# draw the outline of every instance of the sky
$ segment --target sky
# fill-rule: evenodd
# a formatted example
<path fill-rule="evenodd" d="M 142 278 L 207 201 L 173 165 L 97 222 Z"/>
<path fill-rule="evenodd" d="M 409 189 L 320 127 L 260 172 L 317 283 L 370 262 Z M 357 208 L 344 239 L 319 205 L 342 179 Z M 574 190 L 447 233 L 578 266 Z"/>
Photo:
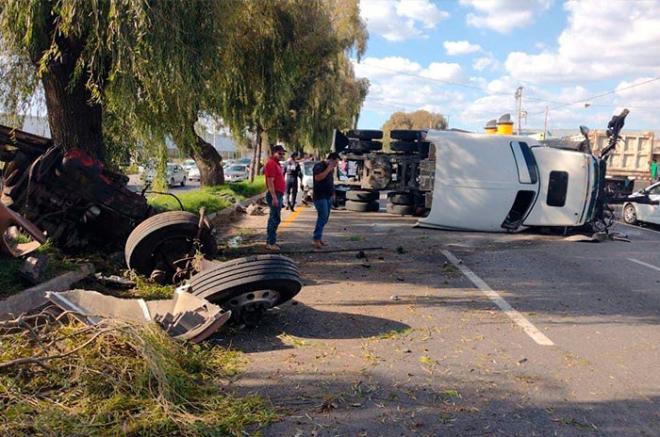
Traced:
<path fill-rule="evenodd" d="M 393 112 L 424 109 L 448 116 L 449 128 L 481 130 L 487 121 L 508 112 L 516 119 L 515 90 L 522 86 L 522 110 L 528 115 L 521 123 L 523 128 L 543 129 L 547 106 L 549 129 L 576 129 L 582 124 L 594 129 L 604 129 L 611 115 L 626 107 L 631 110 L 625 128 L 633 130 L 660 130 L 660 0 L 590 0 L 570 1 L 548 0 L 360 0 L 361 15 L 367 26 L 369 37 L 366 53 L 359 59 L 353 59 L 356 76 L 369 78 L 370 88 L 357 124 L 361 128 L 379 129 Z"/>

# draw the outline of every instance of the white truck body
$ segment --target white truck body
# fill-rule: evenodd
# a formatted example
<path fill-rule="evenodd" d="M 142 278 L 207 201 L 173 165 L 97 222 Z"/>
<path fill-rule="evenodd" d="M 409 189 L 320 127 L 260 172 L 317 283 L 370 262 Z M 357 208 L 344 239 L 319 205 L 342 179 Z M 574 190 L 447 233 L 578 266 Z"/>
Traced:
<path fill-rule="evenodd" d="M 525 137 L 479 134 L 451 131 L 429 130 L 425 140 L 431 142 L 432 152 L 430 156 L 435 159 L 435 170 L 431 209 L 427 217 L 419 220 L 419 226 L 449 229 L 496 232 L 514 231 L 529 226 L 580 226 L 592 219 L 599 181 L 597 160 L 590 155 L 578 151 L 540 146 L 537 140 Z"/>

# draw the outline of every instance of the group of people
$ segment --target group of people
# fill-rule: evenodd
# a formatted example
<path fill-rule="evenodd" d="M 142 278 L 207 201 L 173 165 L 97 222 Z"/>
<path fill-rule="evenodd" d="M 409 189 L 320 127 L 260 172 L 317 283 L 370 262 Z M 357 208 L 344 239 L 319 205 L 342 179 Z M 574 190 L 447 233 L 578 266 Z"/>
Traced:
<path fill-rule="evenodd" d="M 287 151 L 280 145 L 273 145 L 271 149 L 271 154 L 264 168 L 264 173 L 267 186 L 266 200 L 270 209 L 267 227 L 267 240 L 266 249 L 275 252 L 279 252 L 280 248 L 277 244 L 277 230 L 281 221 L 281 212 L 286 192 L 287 209 L 294 212 L 298 189 L 298 179 L 302 179 L 302 172 L 295 153 L 292 153 L 282 169 L 280 163 Z M 327 244 L 323 238 L 323 230 L 329 219 L 334 193 L 334 171 L 339 161 L 339 155 L 333 152 L 328 154 L 326 159 L 314 165 L 313 170 L 313 200 L 317 213 L 317 219 L 312 237 L 315 249 L 320 249 Z"/>

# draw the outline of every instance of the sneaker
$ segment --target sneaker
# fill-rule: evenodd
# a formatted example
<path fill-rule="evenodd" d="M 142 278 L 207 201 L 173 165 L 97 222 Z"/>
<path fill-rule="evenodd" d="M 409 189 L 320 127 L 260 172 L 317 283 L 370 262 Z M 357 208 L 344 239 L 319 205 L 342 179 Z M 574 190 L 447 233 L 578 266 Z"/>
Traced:
<path fill-rule="evenodd" d="M 318 250 L 322 249 L 323 244 L 322 243 L 320 240 L 314 240 L 313 243 L 315 249 Z"/>
<path fill-rule="evenodd" d="M 265 249 L 266 247 L 266 250 L 274 252 L 280 252 L 281 250 L 281 248 L 276 244 L 266 244 Z"/>
<path fill-rule="evenodd" d="M 295 212 L 295 208 L 293 206 L 289 209 L 293 212 Z"/>
<path fill-rule="evenodd" d="M 327 242 L 323 240 L 319 240 L 319 241 L 322 246 L 326 246 L 327 244 Z"/>

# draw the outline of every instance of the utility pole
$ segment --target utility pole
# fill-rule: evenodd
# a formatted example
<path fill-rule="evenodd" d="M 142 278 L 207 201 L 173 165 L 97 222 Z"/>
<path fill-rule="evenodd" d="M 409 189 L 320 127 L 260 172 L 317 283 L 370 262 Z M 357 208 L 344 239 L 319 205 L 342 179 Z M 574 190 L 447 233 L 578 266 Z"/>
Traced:
<path fill-rule="evenodd" d="M 517 135 L 521 135 L 521 128 L 522 106 L 522 97 L 523 87 L 519 86 L 515 92 L 515 96 L 517 104 L 517 117 L 518 121 L 517 128 Z"/>
<path fill-rule="evenodd" d="M 545 111 L 545 116 L 544 127 L 543 140 L 545 141 L 547 138 L 547 132 L 548 118 L 548 114 L 549 110 L 547 105 L 546 104 Z"/>

